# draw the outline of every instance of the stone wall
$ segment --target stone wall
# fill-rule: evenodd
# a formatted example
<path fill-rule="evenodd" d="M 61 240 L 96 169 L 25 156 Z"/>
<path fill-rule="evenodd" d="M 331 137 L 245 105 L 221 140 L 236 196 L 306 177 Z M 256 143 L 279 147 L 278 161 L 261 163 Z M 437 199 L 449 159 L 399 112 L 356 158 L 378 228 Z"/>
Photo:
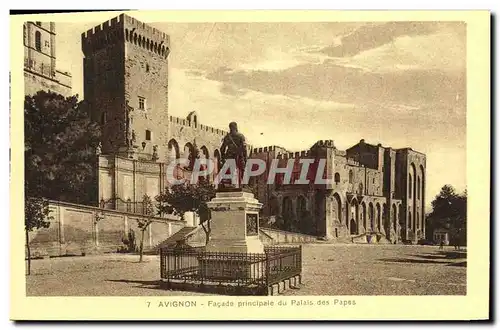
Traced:
<path fill-rule="evenodd" d="M 55 201 L 51 201 L 49 205 L 53 219 L 49 228 L 29 232 L 31 252 L 33 257 L 42 256 L 53 256 L 76 255 L 111 252 L 116 252 L 119 248 L 124 246 L 123 239 L 127 237 L 130 230 L 134 231 L 137 246 L 140 240 L 140 231 L 137 225 L 138 221 L 146 218 L 141 215 L 74 204 Z M 152 248 L 185 226 L 185 222 L 173 217 L 166 218 L 153 218 L 153 222 L 145 233 L 144 245 L 145 249 Z"/>
<path fill-rule="evenodd" d="M 259 234 L 259 238 L 264 245 L 288 244 L 289 243 L 312 243 L 317 242 L 317 236 L 306 235 L 299 233 L 290 232 L 281 230 L 272 229 L 270 228 L 260 227 Z M 205 246 L 206 238 L 205 233 L 202 227 L 198 226 L 197 228 L 192 231 L 186 239 L 186 243 L 191 246 L 197 247 L 201 246 Z"/>
<path fill-rule="evenodd" d="M 283 244 L 292 243 L 314 243 L 318 241 L 316 236 L 307 235 L 279 230 L 269 228 L 265 228 L 261 227 L 260 230 L 261 231 L 260 235 L 261 239 L 265 245 Z"/>

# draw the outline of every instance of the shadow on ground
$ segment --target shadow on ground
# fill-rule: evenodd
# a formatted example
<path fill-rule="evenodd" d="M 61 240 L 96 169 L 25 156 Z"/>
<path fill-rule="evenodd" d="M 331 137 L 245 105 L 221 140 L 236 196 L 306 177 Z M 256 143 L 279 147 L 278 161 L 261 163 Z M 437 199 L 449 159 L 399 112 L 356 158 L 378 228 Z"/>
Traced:
<path fill-rule="evenodd" d="M 145 281 L 147 280 L 134 280 L 120 279 L 118 280 L 105 280 L 108 282 L 122 283 L 131 284 L 137 284 L 134 286 L 138 288 L 155 289 L 161 289 L 161 281 L 157 280 Z"/>
<path fill-rule="evenodd" d="M 408 263 L 433 264 L 441 264 L 449 266 L 466 267 L 467 263 L 466 261 L 462 261 L 458 262 L 452 261 L 452 259 L 465 259 L 467 255 L 467 251 L 439 251 L 433 254 L 413 254 L 408 256 L 414 258 L 389 258 L 377 259 L 383 262 Z"/>

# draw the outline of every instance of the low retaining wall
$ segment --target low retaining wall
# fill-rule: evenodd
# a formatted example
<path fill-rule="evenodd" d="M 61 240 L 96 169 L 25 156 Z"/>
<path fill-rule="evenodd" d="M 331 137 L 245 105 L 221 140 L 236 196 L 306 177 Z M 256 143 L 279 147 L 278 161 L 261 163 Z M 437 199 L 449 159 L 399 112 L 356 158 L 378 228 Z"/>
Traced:
<path fill-rule="evenodd" d="M 260 227 L 261 233 L 260 237 L 264 244 L 273 244 L 296 243 L 308 243 L 317 242 L 318 240 L 316 236 L 313 236 L 304 234 L 278 230 L 264 227 Z"/>
<path fill-rule="evenodd" d="M 125 247 L 124 239 L 128 239 L 130 232 L 135 238 L 135 243 L 138 247 L 140 240 L 140 230 L 137 225 L 139 220 L 149 218 L 143 215 L 124 212 L 119 211 L 57 201 L 49 201 L 52 219 L 49 228 L 37 230 L 29 233 L 30 247 L 32 257 L 75 255 L 110 252 L 117 252 L 120 248 Z M 148 249 L 160 243 L 184 227 L 187 223 L 175 217 L 162 218 L 152 217 L 153 222 L 145 232 L 144 243 L 144 248 Z"/>

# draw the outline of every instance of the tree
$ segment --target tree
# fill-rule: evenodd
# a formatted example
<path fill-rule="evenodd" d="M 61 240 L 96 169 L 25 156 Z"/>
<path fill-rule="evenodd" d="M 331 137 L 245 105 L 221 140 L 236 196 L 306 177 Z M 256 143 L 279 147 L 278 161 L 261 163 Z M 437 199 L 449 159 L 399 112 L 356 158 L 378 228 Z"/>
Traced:
<path fill-rule="evenodd" d="M 159 214 L 172 214 L 180 216 L 183 220 L 185 212 L 193 212 L 199 217 L 199 221 L 206 235 L 206 244 L 209 240 L 211 231 L 210 224 L 211 213 L 206 203 L 215 197 L 215 187 L 205 180 L 201 180 L 196 184 L 187 183 L 174 185 L 168 188 L 156 198 L 158 211 Z"/>
<path fill-rule="evenodd" d="M 31 269 L 31 254 L 29 240 L 29 232 L 38 229 L 45 228 L 49 228 L 51 219 L 50 213 L 49 204 L 47 200 L 40 198 L 27 198 L 25 201 L 25 234 L 27 253 L 27 274 L 30 275 Z"/>
<path fill-rule="evenodd" d="M 145 219 L 138 219 L 138 226 L 141 232 L 141 236 L 139 250 L 140 257 L 139 262 L 142 262 L 143 258 L 144 240 L 145 232 L 153 221 L 150 217 L 153 217 L 155 214 L 154 206 L 151 197 L 145 194 L 142 201 L 143 205 L 143 214 L 147 216 Z"/>
<path fill-rule="evenodd" d="M 24 108 L 25 132 L 25 188 L 26 196 L 33 197 L 40 197 L 78 203 L 93 204 L 97 202 L 97 192 L 95 188 L 97 179 L 95 151 L 99 143 L 100 133 L 98 124 L 92 120 L 89 107 L 83 102 L 79 102 L 77 96 L 65 97 L 55 93 L 40 91 L 34 95 L 25 97 Z"/>
<path fill-rule="evenodd" d="M 429 215 L 428 220 L 429 230 L 433 230 L 437 228 L 442 228 L 449 229 L 451 234 L 451 238 L 454 242 L 456 246 L 458 246 L 465 242 L 467 225 L 467 190 L 460 194 L 450 185 L 444 185 L 439 193 L 432 202 L 432 211 Z"/>

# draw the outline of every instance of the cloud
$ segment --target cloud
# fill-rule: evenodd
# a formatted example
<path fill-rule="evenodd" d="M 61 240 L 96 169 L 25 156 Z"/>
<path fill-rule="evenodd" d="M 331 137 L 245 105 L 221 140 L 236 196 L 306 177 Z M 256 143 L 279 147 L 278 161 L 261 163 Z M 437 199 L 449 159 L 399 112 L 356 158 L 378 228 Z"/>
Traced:
<path fill-rule="evenodd" d="M 436 117 L 435 111 L 429 106 L 442 107 L 454 106 L 455 112 L 436 114 L 447 121 L 449 115 L 460 116 L 465 116 L 465 86 L 466 82 L 465 72 L 447 73 L 437 70 L 396 70 L 385 72 L 372 72 L 357 68 L 338 65 L 333 59 L 318 64 L 308 63 L 277 71 L 250 70 L 232 70 L 223 66 L 206 75 L 207 79 L 224 83 L 225 88 L 223 92 L 235 95 L 234 91 L 248 90 L 273 95 L 280 95 L 290 97 L 301 97 L 321 101 L 361 105 L 372 104 L 379 108 L 383 108 L 389 104 L 401 104 L 400 108 L 406 109 L 410 112 L 426 110 L 430 113 L 422 113 Z M 396 112 L 401 115 L 401 109 Z M 389 110 L 386 115 L 390 114 Z"/>
<path fill-rule="evenodd" d="M 350 57 L 366 50 L 376 48 L 393 41 L 400 36 L 407 36 L 426 35 L 434 32 L 438 29 L 439 24 L 435 22 L 389 22 L 385 23 L 369 23 L 360 27 L 352 32 L 342 37 L 333 45 L 323 48 L 318 51 L 332 57 Z"/>

